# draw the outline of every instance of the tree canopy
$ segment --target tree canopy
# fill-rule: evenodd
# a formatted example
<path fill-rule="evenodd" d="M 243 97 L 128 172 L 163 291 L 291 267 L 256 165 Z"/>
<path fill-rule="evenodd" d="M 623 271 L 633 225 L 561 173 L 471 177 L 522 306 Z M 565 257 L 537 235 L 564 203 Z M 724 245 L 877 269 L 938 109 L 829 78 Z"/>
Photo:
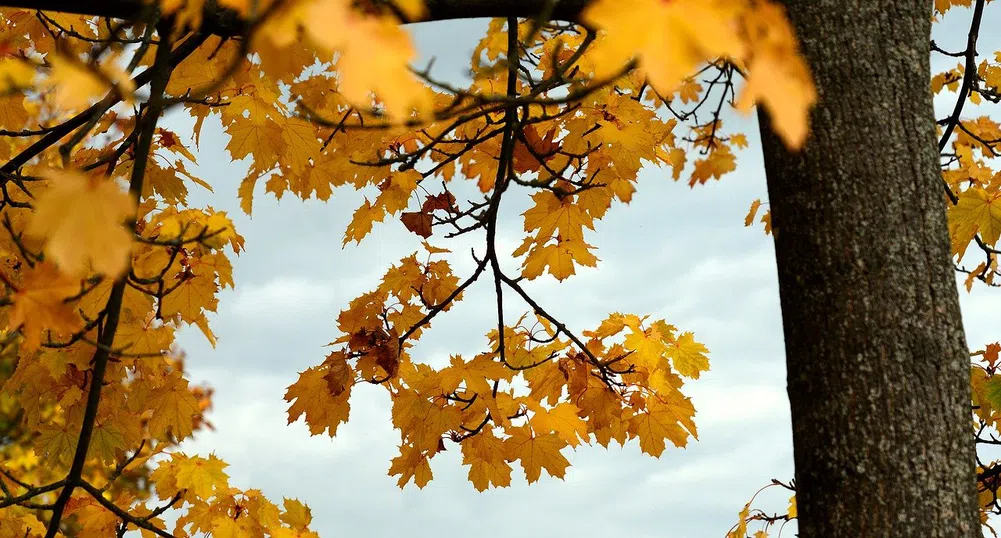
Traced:
<path fill-rule="evenodd" d="M 249 246 L 224 211 L 188 206 L 189 189 L 232 189 L 249 215 L 258 183 L 274 197 L 328 200 L 339 187 L 372 191 L 343 232 L 342 245 L 366 240 L 374 228 L 397 221 L 413 234 L 414 250 L 386 271 L 375 288 L 343 305 L 327 355 L 287 389 L 289 423 L 304 419 L 312 434 L 332 436 L 349 418 L 354 391 L 386 390 L 401 446 L 388 471 L 401 487 L 428 485 L 436 453 L 457 446 L 474 489 L 508 486 L 517 465 L 529 482 L 565 475 L 568 446 L 633 442 L 654 458 L 697 437 L 694 406 L 683 390 L 709 369 L 709 348 L 687 329 L 642 314 L 612 312 L 587 327 L 568 327 L 530 294 L 525 282 L 550 277 L 563 281 L 600 260 L 589 239 L 612 204 L 630 202 L 641 166 L 658 166 L 694 188 L 736 170 L 734 149 L 746 146 L 746 137 L 722 124 L 722 110 L 760 107 L 791 151 L 809 142 L 809 112 L 819 96 L 781 4 L 764 0 L 638 0 L 625 10 L 615 1 L 298 0 L 118 0 L 93 4 L 47 0 L 7 3 L 0 13 L 0 225 L 2 352 L 0 356 L 0 537 L 110 536 L 139 528 L 145 536 L 312 536 L 310 510 L 299 500 L 270 501 L 258 491 L 232 488 L 220 458 L 186 455 L 178 446 L 204 425 L 212 390 L 190 385 L 174 336 L 179 327 L 195 326 L 214 344 L 210 320 L 222 288 L 235 286 L 230 258 Z M 996 285 L 1001 175 L 995 168 L 1001 128 L 990 116 L 967 119 L 964 104 L 1001 101 L 1001 54 L 978 61 L 975 45 L 986 1 L 976 0 L 968 49 L 953 53 L 960 65 L 931 79 L 932 90 L 958 92 L 954 113 L 940 121 L 944 204 L 948 209 L 953 252 L 970 285 Z M 447 367 L 435 369 L 409 350 L 474 285 L 491 287 L 496 298 L 496 325 L 485 328 L 488 345 L 472 358 L 453 354 Z M 494 16 L 472 55 L 468 87 L 437 79 L 432 66 L 417 66 L 405 23 Z M 994 377 L 1000 345 L 976 353 L 973 377 L 975 434 L 982 443 L 994 443 L 1001 398 Z M 228 138 L 226 158 L 251 162 L 248 175 L 238 181 L 192 174 L 203 121 L 218 117 Z M 530 198 L 521 245 L 508 253 L 496 243 L 500 203 L 517 195 Z M 477 237 L 471 273 L 457 274 L 442 256 L 457 237 Z M 981 463 L 979 477 L 983 515 L 996 511 L 1001 465 Z M 748 503 L 732 536 L 745 536 L 749 519 L 769 525 L 797 515 L 752 513 Z M 176 133 L 157 123 L 170 110 L 194 117 L 193 133 Z M 936 0 L 936 14 L 972 1 Z M 764 204 L 755 201 L 746 219 L 752 225 Z M 169 529 L 162 515 L 169 509 L 181 514 Z M 503 271 L 502 260 L 519 260 L 518 272 Z M 771 232 L 768 211 L 759 220 Z M 972 252 L 984 261 L 969 267 Z M 511 312 L 511 297 L 524 306 Z"/>

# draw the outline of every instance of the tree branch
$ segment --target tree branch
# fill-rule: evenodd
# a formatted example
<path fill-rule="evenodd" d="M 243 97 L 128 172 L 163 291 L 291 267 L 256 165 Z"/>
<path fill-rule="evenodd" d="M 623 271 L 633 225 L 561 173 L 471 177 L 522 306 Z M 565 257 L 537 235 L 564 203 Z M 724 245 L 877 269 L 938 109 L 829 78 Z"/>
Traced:
<path fill-rule="evenodd" d="M 531 18 L 551 8 L 550 20 L 562 20 L 578 22 L 579 15 L 589 0 L 563 0 L 549 7 L 549 0 L 426 0 L 427 15 L 418 22 L 426 22 L 461 19 L 497 17 L 510 17 Z M 100 2 L 81 2 L 77 0 L 9 0 L 1 3 L 5 7 L 33 9 L 116 18 L 127 20 L 138 20 L 146 0 L 108 0 Z M 202 26 L 204 32 L 225 37 L 239 36 L 244 33 L 247 21 L 240 18 L 235 11 L 219 6 L 217 0 L 207 0 L 205 4 Z"/>
<path fill-rule="evenodd" d="M 93 357 L 93 367 L 90 386 L 78 441 L 71 467 L 65 482 L 65 486 L 56 500 L 45 538 L 54 538 L 58 531 L 63 512 L 75 488 L 83 486 L 82 475 L 99 408 L 102 385 L 117 327 L 128 276 L 127 272 L 116 280 L 111 290 L 107 305 L 106 323 L 99 336 L 99 345 Z M 148 70 L 152 73 L 149 105 L 143 117 L 137 120 L 136 129 L 140 131 L 135 150 L 136 162 L 145 162 L 150 151 L 156 126 L 164 107 L 164 92 L 172 70 L 170 43 L 169 38 L 163 37 L 158 47 L 154 65 Z M 129 193 L 137 203 L 141 195 L 146 166 L 134 166 L 131 174 Z"/>

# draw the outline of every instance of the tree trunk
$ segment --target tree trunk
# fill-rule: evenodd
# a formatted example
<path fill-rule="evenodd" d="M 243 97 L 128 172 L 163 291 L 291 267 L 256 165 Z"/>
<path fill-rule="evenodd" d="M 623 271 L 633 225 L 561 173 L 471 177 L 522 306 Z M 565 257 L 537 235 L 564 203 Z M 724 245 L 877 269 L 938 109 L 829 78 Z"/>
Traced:
<path fill-rule="evenodd" d="M 819 104 L 812 114 L 811 135 L 803 152 L 790 154 L 771 130 L 766 116 L 759 113 L 778 268 L 792 418 L 800 534 L 802 538 L 922 537 L 972 537 L 981 535 L 976 502 L 968 352 L 964 336 L 949 243 L 929 81 L 930 0 L 786 0 L 786 6 L 818 85 Z"/>

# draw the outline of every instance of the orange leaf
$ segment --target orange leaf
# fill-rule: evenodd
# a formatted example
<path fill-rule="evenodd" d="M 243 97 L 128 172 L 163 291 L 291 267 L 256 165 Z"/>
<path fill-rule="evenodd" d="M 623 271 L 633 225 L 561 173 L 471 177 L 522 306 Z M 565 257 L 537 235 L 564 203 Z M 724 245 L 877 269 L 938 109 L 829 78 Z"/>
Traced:
<path fill-rule="evenodd" d="M 58 272 L 52 264 L 43 261 L 30 270 L 13 298 L 13 308 L 7 323 L 10 329 L 20 327 L 24 338 L 23 347 L 28 351 L 35 351 L 40 345 L 42 332 L 48 329 L 59 335 L 69 335 L 83 327 L 83 321 L 77 313 L 72 305 L 65 302 L 66 298 L 76 295 L 81 291 L 80 281 Z"/>

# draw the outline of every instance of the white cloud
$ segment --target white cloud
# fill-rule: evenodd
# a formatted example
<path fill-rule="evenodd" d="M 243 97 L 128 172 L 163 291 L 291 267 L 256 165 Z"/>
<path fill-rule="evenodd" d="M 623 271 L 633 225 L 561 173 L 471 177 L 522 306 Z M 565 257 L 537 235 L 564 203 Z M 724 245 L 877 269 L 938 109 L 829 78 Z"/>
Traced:
<path fill-rule="evenodd" d="M 247 320 L 258 320 L 269 323 L 305 316 L 310 317 L 337 309 L 338 287 L 337 282 L 312 280 L 301 277 L 289 277 L 279 276 L 262 285 L 249 284 L 240 286 L 229 300 L 221 303 L 224 309 L 225 315 L 238 317 Z"/>

